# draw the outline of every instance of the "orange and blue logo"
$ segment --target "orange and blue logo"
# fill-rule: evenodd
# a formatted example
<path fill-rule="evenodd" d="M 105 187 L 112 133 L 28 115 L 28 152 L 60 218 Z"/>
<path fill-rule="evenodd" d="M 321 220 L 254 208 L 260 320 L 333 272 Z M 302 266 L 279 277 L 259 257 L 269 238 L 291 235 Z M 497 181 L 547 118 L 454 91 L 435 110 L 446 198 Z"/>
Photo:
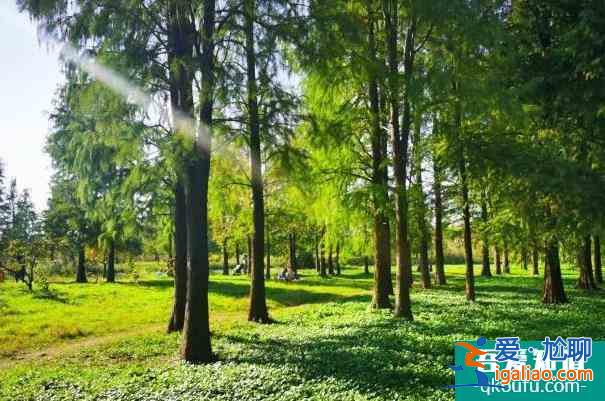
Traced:
<path fill-rule="evenodd" d="M 477 383 L 457 384 L 447 386 L 447 388 L 468 387 L 493 387 L 502 388 L 505 386 L 494 384 L 490 384 L 487 375 L 478 369 L 486 369 L 485 364 L 474 359 L 487 354 L 487 352 L 482 350 L 467 342 L 456 342 L 455 345 L 464 348 L 466 352 L 463 365 L 450 365 L 450 368 L 455 372 L 464 370 L 465 367 L 474 369 L 475 376 L 477 380 Z M 486 337 L 479 337 L 476 342 L 476 346 L 480 347 L 485 345 L 487 341 Z"/>

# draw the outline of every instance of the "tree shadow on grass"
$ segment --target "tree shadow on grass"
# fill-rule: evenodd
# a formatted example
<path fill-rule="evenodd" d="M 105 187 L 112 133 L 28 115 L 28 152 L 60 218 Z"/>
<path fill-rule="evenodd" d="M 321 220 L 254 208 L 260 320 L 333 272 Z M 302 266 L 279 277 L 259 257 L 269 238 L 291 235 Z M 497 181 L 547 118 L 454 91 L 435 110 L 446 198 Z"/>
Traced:
<path fill-rule="evenodd" d="M 438 391 L 446 392 L 444 386 L 451 383 L 451 376 L 448 372 L 446 362 L 452 353 L 452 344 L 426 337 L 413 338 L 409 336 L 398 334 L 398 325 L 402 324 L 395 319 L 368 324 L 355 324 L 342 332 L 333 329 L 333 335 L 324 334 L 302 339 L 277 338 L 234 334 L 223 336 L 229 342 L 241 344 L 248 351 L 228 356 L 228 362 L 286 367 L 306 381 L 313 380 L 336 380 L 364 394 L 371 395 L 377 394 L 387 399 L 389 394 L 414 394 L 425 393 L 427 397 Z"/>
<path fill-rule="evenodd" d="M 35 299 L 52 301 L 64 304 L 69 304 L 69 299 L 66 293 L 51 288 L 51 289 L 36 290 L 32 293 L 32 297 Z"/>
<path fill-rule="evenodd" d="M 266 289 L 267 298 L 285 306 L 296 306 L 304 304 L 335 302 L 339 303 L 344 302 L 357 302 L 365 300 L 369 300 L 369 295 L 358 294 L 349 296 L 337 294 L 330 292 L 310 291 L 296 287 L 296 283 L 290 283 L 293 285 L 286 287 L 277 287 L 267 286 Z M 237 299 L 247 298 L 250 290 L 250 284 L 246 281 L 235 282 L 219 281 L 210 281 L 209 286 L 209 293 Z M 154 288 L 172 288 L 174 281 L 166 280 L 144 280 L 137 283 L 130 282 L 120 283 L 118 285 L 131 286 L 136 286 Z"/>

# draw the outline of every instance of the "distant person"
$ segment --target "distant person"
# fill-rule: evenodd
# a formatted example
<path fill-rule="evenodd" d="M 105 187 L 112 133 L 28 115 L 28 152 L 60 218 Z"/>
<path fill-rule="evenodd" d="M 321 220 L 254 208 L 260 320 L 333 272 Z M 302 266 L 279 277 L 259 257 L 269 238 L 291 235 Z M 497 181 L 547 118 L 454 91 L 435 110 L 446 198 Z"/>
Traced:
<path fill-rule="evenodd" d="M 283 281 L 288 281 L 288 271 L 287 267 L 284 267 L 282 271 L 277 275 L 277 279 Z"/>

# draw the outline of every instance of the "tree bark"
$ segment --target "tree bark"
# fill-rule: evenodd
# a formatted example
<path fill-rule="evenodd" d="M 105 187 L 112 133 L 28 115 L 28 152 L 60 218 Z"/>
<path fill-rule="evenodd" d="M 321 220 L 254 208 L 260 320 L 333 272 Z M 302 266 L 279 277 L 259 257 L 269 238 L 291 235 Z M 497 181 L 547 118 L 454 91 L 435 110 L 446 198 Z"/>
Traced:
<path fill-rule="evenodd" d="M 538 248 L 536 244 L 535 243 L 532 249 L 532 274 L 534 275 L 538 275 L 539 273 L 539 252 Z"/>
<path fill-rule="evenodd" d="M 271 278 L 271 239 L 269 233 L 267 233 L 267 239 L 266 248 L 267 246 L 266 255 L 266 260 L 267 258 L 266 265 L 266 280 L 270 280 Z"/>
<path fill-rule="evenodd" d="M 252 245 L 251 272 L 250 306 L 247 320 L 261 323 L 270 323 L 266 300 L 264 262 L 264 242 L 265 222 L 262 165 L 260 129 L 258 107 L 256 72 L 256 57 L 254 27 L 256 0 L 244 0 L 244 20 L 247 74 L 248 109 L 250 140 L 251 172 L 251 179 L 253 207 L 253 223 L 254 229 Z"/>
<path fill-rule="evenodd" d="M 107 271 L 107 275 L 106 282 L 111 283 L 115 282 L 115 241 L 112 239 L 110 239 L 109 244 L 108 254 Z"/>
<path fill-rule="evenodd" d="M 383 11 L 387 38 L 388 80 L 390 109 L 391 141 L 393 152 L 393 164 L 395 180 L 396 252 L 397 259 L 395 316 L 412 320 L 411 302 L 409 292 L 411 269 L 408 235 L 408 210 L 406 180 L 407 146 L 411 121 L 409 95 L 409 88 L 413 66 L 415 25 L 415 19 L 412 17 L 412 25 L 408 30 L 406 37 L 406 45 L 404 58 L 405 70 L 405 88 L 403 102 L 403 126 L 400 132 L 399 119 L 400 114 L 399 83 L 399 58 L 397 49 L 398 25 L 398 6 L 396 0 L 383 0 Z M 387 295 L 383 294 L 382 272 L 378 269 L 383 269 L 382 262 L 385 256 L 379 253 L 380 248 L 376 246 L 375 290 L 373 303 L 375 307 L 390 307 L 390 302 Z M 375 58 L 375 46 L 373 32 L 373 26 L 371 26 L 370 39 L 370 48 L 371 56 Z M 375 241 L 379 240 L 380 233 L 375 231 Z M 389 274 L 387 285 L 391 286 L 391 279 Z M 373 126 L 375 131 L 380 127 Z M 390 255 L 389 257 L 389 272 L 390 270 Z"/>
<path fill-rule="evenodd" d="M 296 234 L 290 232 L 289 237 L 289 269 L 293 272 L 297 273 L 297 267 L 296 246 Z"/>
<path fill-rule="evenodd" d="M 481 206 L 481 215 L 482 221 L 484 225 L 484 231 L 482 234 L 482 267 L 481 276 L 486 277 L 492 277 L 490 265 L 489 250 L 489 240 L 488 235 L 485 231 L 489 222 L 489 218 L 487 202 L 485 198 L 486 197 L 485 193 L 482 193 Z"/>
<path fill-rule="evenodd" d="M 439 165 L 439 162 L 434 155 L 433 165 L 434 173 L 435 212 L 435 240 L 434 238 L 435 246 L 435 280 L 437 285 L 446 285 L 446 280 L 444 266 L 443 232 L 443 215 L 442 192 L 442 188 L 441 184 L 442 176 L 441 169 Z"/>
<path fill-rule="evenodd" d="M 340 242 L 337 242 L 336 245 L 335 264 L 336 275 L 338 276 L 341 275 L 340 260 Z"/>
<path fill-rule="evenodd" d="M 464 243 L 466 267 L 465 274 L 465 291 L 467 300 L 471 301 L 475 301 L 475 289 L 474 278 L 473 259 L 471 229 L 469 193 L 467 178 L 465 148 L 460 136 L 462 127 L 461 122 L 462 113 L 460 101 L 458 100 L 455 107 L 455 125 L 458 136 L 459 148 L 458 162 L 463 210 L 464 230 Z M 458 84 L 456 83 L 455 87 L 456 93 L 458 90 Z"/>
<path fill-rule="evenodd" d="M 246 268 L 246 272 L 249 276 L 251 274 L 251 270 L 252 264 L 253 253 L 252 236 L 248 234 L 247 239 L 247 249 Z"/>
<path fill-rule="evenodd" d="M 417 223 L 420 233 L 418 254 L 419 258 L 419 269 L 421 276 L 422 287 L 425 289 L 431 288 L 431 283 L 429 267 L 428 247 L 429 239 L 429 233 L 426 221 L 426 212 L 425 199 L 423 187 L 422 168 L 421 129 L 421 117 L 417 116 L 415 119 L 413 137 L 415 158 L 414 156 L 414 165 L 416 180 L 416 185 L 418 198 Z"/>
<path fill-rule="evenodd" d="M 315 264 L 316 272 L 319 273 L 321 272 L 320 253 L 319 250 L 320 244 L 319 246 L 320 240 L 320 239 L 319 235 L 316 235 L 315 238 Z"/>
<path fill-rule="evenodd" d="M 508 243 L 505 239 L 504 246 L 504 273 L 510 274 L 510 268 L 509 249 Z"/>
<path fill-rule="evenodd" d="M 85 262 L 85 248 L 82 244 L 79 248 L 78 253 L 78 262 L 77 267 L 76 282 L 79 283 L 86 283 L 87 281 L 86 269 Z"/>
<path fill-rule="evenodd" d="M 328 260 L 328 271 L 329 275 L 334 275 L 334 271 L 333 254 L 333 248 L 332 244 L 329 245 Z"/>
<path fill-rule="evenodd" d="M 241 253 L 240 246 L 238 242 L 236 242 L 236 246 L 235 250 L 236 256 L 236 265 L 239 266 L 241 261 Z"/>
<path fill-rule="evenodd" d="M 580 270 L 580 273 L 578 281 L 578 288 L 591 291 L 597 289 L 597 286 L 594 277 L 592 265 L 591 238 L 590 234 L 583 238 L 578 257 L 578 262 Z"/>
<path fill-rule="evenodd" d="M 194 28 L 190 19 L 183 14 L 184 10 L 183 5 L 174 0 L 169 3 L 168 22 L 168 54 L 171 109 L 173 116 L 175 135 L 190 135 L 194 133 L 182 132 L 183 125 L 179 120 L 179 116 L 193 118 L 194 109 L 193 90 L 193 75 L 186 67 L 187 63 L 192 61 L 192 55 Z M 187 179 L 184 162 L 176 165 L 176 181 L 174 189 L 175 203 L 173 212 L 174 226 L 174 296 L 172 312 L 168 325 L 167 332 L 182 331 L 184 325 L 187 296 L 187 284 L 188 278 L 187 265 L 188 261 L 187 206 L 185 189 Z"/>
<path fill-rule="evenodd" d="M 502 268 L 501 259 L 500 248 L 497 246 L 495 246 L 495 250 L 496 268 L 496 273 L 497 275 L 501 275 L 502 273 Z"/>
<path fill-rule="evenodd" d="M 594 267 L 595 279 L 598 284 L 603 284 L 602 268 L 601 251 L 600 236 L 596 235 L 594 237 Z"/>
<path fill-rule="evenodd" d="M 528 251 L 526 247 L 523 247 L 522 252 L 522 259 L 523 269 L 527 271 L 528 269 Z"/>
<path fill-rule="evenodd" d="M 372 172 L 374 219 L 374 239 L 375 257 L 374 284 L 372 304 L 372 308 L 391 308 L 389 296 L 392 285 L 390 278 L 390 246 L 388 217 L 385 211 L 388 197 L 386 177 L 387 173 L 386 156 L 383 152 L 383 146 L 384 142 L 383 131 L 380 125 L 380 112 L 378 88 L 378 81 L 375 70 L 378 65 L 376 54 L 374 10 L 368 9 L 369 18 L 368 25 L 368 50 L 371 64 L 368 69 L 369 79 L 369 91 L 371 123 Z"/>
<path fill-rule="evenodd" d="M 195 141 L 193 155 L 188 158 L 186 194 L 187 208 L 188 277 L 187 296 L 184 325 L 180 352 L 183 359 L 191 363 L 207 363 L 213 361 L 209 320 L 208 286 L 209 282 L 208 235 L 208 183 L 210 170 L 211 148 L 211 137 L 213 122 L 212 112 L 214 99 L 214 48 L 215 0 L 206 0 L 203 5 L 200 40 L 201 44 L 201 82 L 200 105 L 200 131 Z M 193 23 L 189 20 L 190 11 L 185 3 L 179 15 L 189 21 L 185 24 L 193 29 Z"/>
<path fill-rule="evenodd" d="M 546 242 L 544 277 L 544 282 L 542 302 L 546 304 L 555 304 L 566 303 L 567 299 L 564 290 L 560 266 L 559 249 L 558 241 L 552 239 Z"/>
<path fill-rule="evenodd" d="M 223 247 L 222 245 L 223 251 L 223 275 L 229 275 L 229 266 L 228 245 L 228 240 L 225 238 L 223 241 Z"/>
<path fill-rule="evenodd" d="M 327 265 L 325 255 L 325 244 L 323 240 L 322 240 L 320 244 L 320 274 L 323 278 L 327 276 Z"/>
<path fill-rule="evenodd" d="M 179 180 L 175 187 L 174 230 L 175 249 L 174 272 L 174 298 L 172 312 L 168 325 L 167 332 L 182 331 L 185 317 L 185 311 L 187 296 L 187 208 L 185 194 L 185 190 L 181 181 Z"/>

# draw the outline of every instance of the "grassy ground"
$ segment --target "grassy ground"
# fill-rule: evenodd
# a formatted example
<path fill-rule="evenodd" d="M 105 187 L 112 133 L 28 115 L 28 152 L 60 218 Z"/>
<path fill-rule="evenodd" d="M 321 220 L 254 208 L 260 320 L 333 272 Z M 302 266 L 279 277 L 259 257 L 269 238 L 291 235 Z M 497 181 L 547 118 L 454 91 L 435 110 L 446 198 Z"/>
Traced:
<path fill-rule="evenodd" d="M 518 268 L 505 277 L 477 280 L 477 302 L 471 305 L 464 301 L 462 266 L 447 266 L 449 285 L 426 291 L 414 288 L 412 296 L 415 322 L 405 323 L 394 320 L 388 312 L 370 312 L 368 308 L 372 280 L 355 269 L 347 269 L 341 278 L 318 279 L 312 272 L 299 283 L 268 282 L 268 295 L 271 314 L 279 322 L 268 327 L 245 322 L 247 303 L 247 277 L 212 276 L 211 301 L 213 345 L 221 360 L 211 365 L 193 367 L 180 363 L 177 358 L 179 336 L 163 334 L 171 302 L 172 281 L 142 275 L 146 280 L 113 284 L 93 284 L 51 283 L 52 294 L 30 294 L 14 284 L 5 283 L 0 286 L 0 400 L 301 400 L 344 400 L 453 399 L 453 393 L 442 388 L 453 380 L 447 365 L 452 362 L 454 339 L 514 335 L 527 339 L 540 339 L 547 335 L 605 337 L 603 311 L 605 300 L 602 293 L 584 294 L 573 289 L 575 272 L 565 271 L 567 290 L 572 302 L 566 306 L 546 307 L 540 304 L 541 278 L 534 278 Z"/>

